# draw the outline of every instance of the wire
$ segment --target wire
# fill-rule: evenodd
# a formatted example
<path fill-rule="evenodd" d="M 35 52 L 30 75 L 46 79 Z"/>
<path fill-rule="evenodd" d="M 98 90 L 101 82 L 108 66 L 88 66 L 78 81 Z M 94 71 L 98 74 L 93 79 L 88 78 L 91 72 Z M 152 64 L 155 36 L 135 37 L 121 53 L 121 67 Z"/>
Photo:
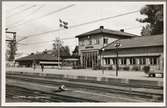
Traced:
<path fill-rule="evenodd" d="M 136 26 L 134 27 L 123 28 L 126 30 L 129 30 L 139 28 L 143 27 L 141 26 Z"/>
<path fill-rule="evenodd" d="M 9 24 L 9 28 L 10 28 L 15 25 L 20 23 L 20 22 L 24 20 L 25 22 L 26 20 L 24 19 L 30 19 L 28 17 L 32 16 L 33 14 L 38 12 L 39 10 L 45 6 L 45 4 L 40 6 L 34 10 L 29 14 L 23 17 L 27 17 L 26 18 L 19 20 L 11 24 Z"/>
<path fill-rule="evenodd" d="M 20 13 L 21 11 L 21 13 L 30 9 L 34 7 L 36 7 L 36 5 L 32 5 L 32 6 L 26 8 L 22 10 L 10 15 L 6 17 L 8 19 L 13 17 L 11 16 L 14 16 Z"/>
<path fill-rule="evenodd" d="M 24 4 L 17 6 L 14 8 L 6 11 L 10 11 L 7 13 L 9 13 L 17 9 L 26 5 L 27 4 Z"/>
<path fill-rule="evenodd" d="M 17 44 L 28 45 L 37 44 L 41 44 L 51 42 L 53 42 L 53 40 L 51 41 L 47 41 L 37 42 L 25 43 L 19 43 Z"/>
<path fill-rule="evenodd" d="M 133 11 L 121 14 L 113 16 L 102 18 L 95 20 L 87 22 L 80 24 L 71 26 L 71 28 L 72 28 L 85 25 L 94 23 L 106 20 L 114 18 L 119 17 L 126 15 L 132 14 L 140 11 L 138 10 L 134 11 Z"/>
<path fill-rule="evenodd" d="M 25 43 L 19 43 L 18 41 L 18 44 L 25 45 L 40 44 L 51 42 L 54 42 L 54 40 L 50 40 L 52 41 L 47 41 L 37 42 Z M 73 37 L 69 38 L 62 38 L 59 40 L 67 40 L 76 39 Z"/>
<path fill-rule="evenodd" d="M 27 45 L 40 44 L 51 42 L 55 41 L 53 40 L 51 41 L 46 41 L 38 42 L 26 43 L 27 44 L 23 43 L 19 43 L 17 44 Z M 139 28 L 143 26 L 138 26 L 134 27 L 130 27 L 124 29 L 127 30 Z M 75 39 L 75 37 L 70 37 L 72 38 L 62 38 L 59 40 L 68 40 Z"/>
<path fill-rule="evenodd" d="M 65 7 L 59 9 L 51 12 L 44 15 L 42 15 L 36 18 L 30 19 L 25 22 L 20 23 L 20 24 L 10 27 L 8 28 L 13 28 L 16 27 L 14 28 L 20 27 L 18 25 L 20 25 L 34 21 L 38 19 L 39 20 L 41 18 L 43 18 L 51 15 L 64 10 L 70 8 L 74 6 L 74 4 L 70 4 L 72 5 L 69 5 Z"/>
<path fill-rule="evenodd" d="M 120 17 L 126 15 L 132 14 L 140 11 L 138 10 L 134 11 L 133 11 L 121 14 L 113 16 L 102 18 L 96 20 L 90 21 L 83 23 L 71 26 L 69 26 L 69 28 L 73 28 L 86 25 L 98 22 L 106 20 L 113 18 Z M 63 29 L 56 29 L 52 30 L 40 33 L 30 35 L 23 37 L 25 38 L 21 40 L 21 41 L 30 37 L 38 36 L 49 33 L 56 32 L 61 30 Z"/>

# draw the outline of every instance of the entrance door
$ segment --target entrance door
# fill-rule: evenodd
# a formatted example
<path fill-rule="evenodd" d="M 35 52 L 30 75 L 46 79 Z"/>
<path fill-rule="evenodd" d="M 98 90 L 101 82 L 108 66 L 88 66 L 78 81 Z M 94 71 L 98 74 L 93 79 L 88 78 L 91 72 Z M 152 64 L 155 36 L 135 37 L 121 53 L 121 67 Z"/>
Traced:
<path fill-rule="evenodd" d="M 90 52 L 88 53 L 86 54 L 88 54 L 87 59 L 87 67 L 90 68 L 92 67 L 92 61 L 93 61 L 92 57 L 92 53 Z"/>
<path fill-rule="evenodd" d="M 97 51 L 93 51 L 95 52 L 83 52 L 83 59 L 82 57 L 83 61 L 83 66 L 87 68 L 91 68 L 95 65 L 97 64 Z"/>

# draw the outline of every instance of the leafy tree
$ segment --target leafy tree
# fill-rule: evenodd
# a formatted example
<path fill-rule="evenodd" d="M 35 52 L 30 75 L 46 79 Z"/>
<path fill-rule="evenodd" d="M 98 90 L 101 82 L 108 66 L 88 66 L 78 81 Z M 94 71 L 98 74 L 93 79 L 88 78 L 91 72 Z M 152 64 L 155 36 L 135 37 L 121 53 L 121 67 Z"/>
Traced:
<path fill-rule="evenodd" d="M 64 49 L 68 56 L 69 55 L 70 57 L 70 50 L 69 46 L 64 46 Z"/>
<path fill-rule="evenodd" d="M 142 23 L 149 23 L 144 27 L 143 28 L 141 34 L 142 35 L 149 35 L 147 34 L 151 35 L 162 34 L 163 32 L 163 5 L 147 5 L 140 10 L 140 14 L 145 15 L 147 16 L 145 17 L 147 18 L 139 19 L 136 20 Z M 149 32 L 151 33 L 148 33 Z"/>
<path fill-rule="evenodd" d="M 72 56 L 78 57 L 79 55 L 79 48 L 80 47 L 76 46 L 73 52 Z"/>
<path fill-rule="evenodd" d="M 141 35 L 144 36 L 150 36 L 151 34 L 151 29 L 149 24 L 146 25 L 146 26 L 142 28 Z"/>
<path fill-rule="evenodd" d="M 6 54 L 6 60 L 11 61 L 13 61 L 15 58 L 16 52 L 17 50 L 16 45 L 14 41 L 9 41 L 7 45 Z"/>
<path fill-rule="evenodd" d="M 70 50 L 68 46 L 63 46 L 63 41 L 61 41 L 61 40 L 57 38 L 54 42 L 53 45 L 53 54 L 56 56 L 58 56 L 58 50 L 60 52 L 60 56 L 63 57 L 69 57 L 70 55 Z"/>

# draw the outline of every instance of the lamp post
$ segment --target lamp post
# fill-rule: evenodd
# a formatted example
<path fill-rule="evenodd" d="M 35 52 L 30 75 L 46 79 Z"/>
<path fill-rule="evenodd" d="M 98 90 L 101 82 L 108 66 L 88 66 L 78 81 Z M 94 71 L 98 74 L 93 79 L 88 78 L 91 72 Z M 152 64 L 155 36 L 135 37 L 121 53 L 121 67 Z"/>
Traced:
<path fill-rule="evenodd" d="M 118 42 L 116 43 L 115 43 L 114 47 L 116 47 L 116 76 L 118 76 L 118 67 L 119 69 L 118 62 L 118 46 L 119 48 L 121 44 Z"/>
<path fill-rule="evenodd" d="M 102 52 L 104 51 L 104 38 L 103 31 L 104 27 L 102 26 L 100 26 L 100 30 L 102 34 L 102 50 L 101 54 L 102 56 Z M 102 74 L 104 74 L 104 68 L 102 66 Z M 105 57 L 101 57 L 101 61 L 103 62 L 101 62 L 104 66 L 103 61 L 102 59 Z"/>
<path fill-rule="evenodd" d="M 102 71 L 102 74 L 104 74 L 104 68 L 103 66 Z M 102 48 L 102 53 L 104 52 L 104 48 Z M 102 57 L 103 60 L 104 57 L 104 53 Z M 104 66 L 104 61 L 102 60 L 103 65 Z"/>

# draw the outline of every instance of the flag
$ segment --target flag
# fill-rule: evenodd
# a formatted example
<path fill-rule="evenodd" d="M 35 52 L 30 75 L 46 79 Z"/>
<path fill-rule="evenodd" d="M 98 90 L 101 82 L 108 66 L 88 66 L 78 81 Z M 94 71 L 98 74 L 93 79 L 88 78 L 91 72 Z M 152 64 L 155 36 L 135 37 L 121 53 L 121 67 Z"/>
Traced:
<path fill-rule="evenodd" d="M 60 18 L 59 20 L 59 27 L 64 27 L 62 28 L 68 29 L 68 22 L 62 21 Z"/>

